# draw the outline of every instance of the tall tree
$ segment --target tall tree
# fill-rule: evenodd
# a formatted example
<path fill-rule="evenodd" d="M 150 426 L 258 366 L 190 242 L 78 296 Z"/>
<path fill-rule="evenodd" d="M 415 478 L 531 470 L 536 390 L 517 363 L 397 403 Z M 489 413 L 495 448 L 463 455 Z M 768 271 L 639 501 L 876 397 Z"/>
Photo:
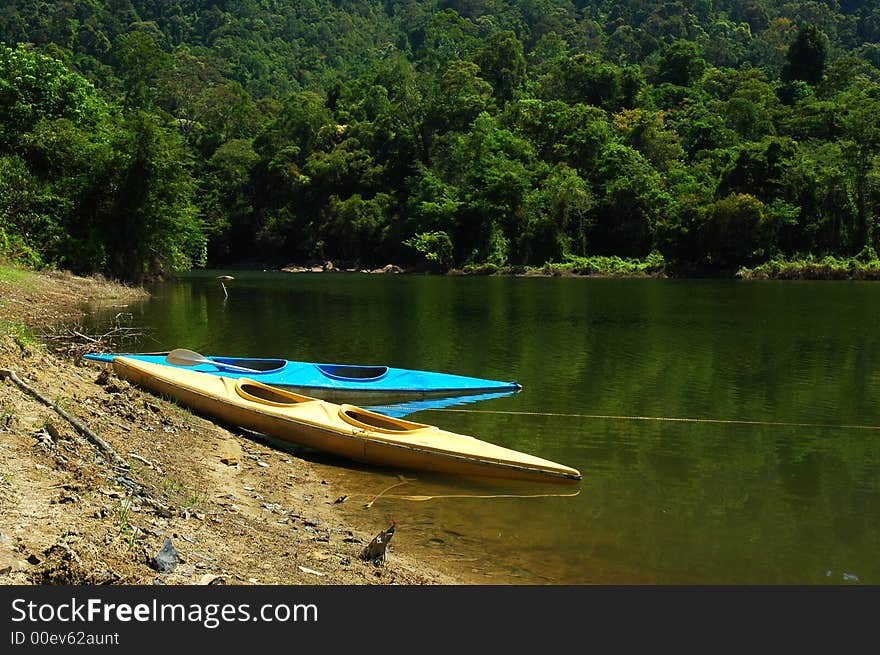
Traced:
<path fill-rule="evenodd" d="M 156 103 L 157 83 L 171 69 L 172 59 L 160 46 L 152 35 L 141 31 L 134 31 L 121 36 L 116 43 L 114 49 L 118 69 L 123 81 L 125 105 L 131 108 L 150 108 Z"/>
<path fill-rule="evenodd" d="M 668 83 L 685 87 L 692 85 L 702 74 L 706 67 L 706 62 L 700 55 L 699 47 L 696 43 L 685 40 L 676 40 L 666 49 L 660 57 L 657 68 L 657 81 L 661 83 Z"/>
<path fill-rule="evenodd" d="M 781 75 L 783 80 L 789 82 L 800 80 L 815 85 L 822 81 L 829 49 L 828 39 L 826 35 L 813 25 L 804 25 L 798 32 L 794 41 L 788 50 Z"/>
<path fill-rule="evenodd" d="M 149 277 L 204 264 L 206 240 L 201 228 L 193 201 L 194 185 L 187 165 L 188 159 L 179 133 L 162 126 L 153 115 L 137 111 L 130 116 L 117 134 L 114 145 L 116 153 L 108 171 L 108 175 L 115 175 L 113 205 L 105 226 L 110 254 L 109 267 L 111 273 L 124 279 L 139 281 Z"/>
<path fill-rule="evenodd" d="M 523 45 L 513 32 L 497 32 L 490 37 L 482 50 L 478 53 L 476 60 L 482 70 L 482 77 L 491 84 L 497 99 L 502 103 L 512 99 L 515 93 L 526 80 L 526 66 Z"/>

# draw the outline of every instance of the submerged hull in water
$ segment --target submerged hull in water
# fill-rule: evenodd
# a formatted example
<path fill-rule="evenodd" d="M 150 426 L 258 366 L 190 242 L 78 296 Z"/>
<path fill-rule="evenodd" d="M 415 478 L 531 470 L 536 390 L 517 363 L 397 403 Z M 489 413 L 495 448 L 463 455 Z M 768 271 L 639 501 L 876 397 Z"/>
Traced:
<path fill-rule="evenodd" d="M 119 357 L 180 369 L 196 371 L 235 379 L 245 377 L 267 384 L 305 393 L 313 393 L 319 390 L 341 397 L 348 394 L 371 394 L 377 398 L 398 394 L 413 394 L 417 396 L 448 396 L 495 392 L 515 393 L 521 389 L 520 383 L 502 381 L 444 373 L 379 366 L 310 363 L 280 359 L 252 358 L 208 357 L 212 363 L 201 363 L 195 366 L 179 366 L 166 361 L 167 353 L 145 354 L 112 354 L 90 353 L 83 356 L 88 360 L 108 363 Z M 253 370 L 245 372 L 227 369 L 224 364 Z"/>
<path fill-rule="evenodd" d="M 468 436 L 445 431 L 437 427 L 391 417 L 349 404 L 340 405 L 297 394 L 243 377 L 237 378 L 202 373 L 117 355 L 113 360 L 115 373 L 134 384 L 173 399 L 199 413 L 227 423 L 320 451 L 373 465 L 469 476 L 478 476 L 533 481 L 569 481 L 582 479 L 577 470 L 555 462 L 503 447 Z"/>

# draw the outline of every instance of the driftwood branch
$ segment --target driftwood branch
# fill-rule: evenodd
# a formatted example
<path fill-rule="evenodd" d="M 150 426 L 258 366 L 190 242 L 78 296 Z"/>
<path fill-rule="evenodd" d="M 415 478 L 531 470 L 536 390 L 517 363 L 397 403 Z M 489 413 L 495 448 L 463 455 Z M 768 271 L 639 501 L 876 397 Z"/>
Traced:
<path fill-rule="evenodd" d="M 38 336 L 40 341 L 46 343 L 54 352 L 67 355 L 76 359 L 88 352 L 105 352 L 125 350 L 125 344 L 144 336 L 144 332 L 141 327 L 123 325 L 121 321 L 132 315 L 119 313 L 115 316 L 114 323 L 102 334 L 91 334 L 79 325 L 53 325 L 42 328 Z"/>
<path fill-rule="evenodd" d="M 126 467 L 128 466 L 126 462 L 109 444 L 76 418 L 42 395 L 32 387 L 24 382 L 10 369 L 0 369 L 0 380 L 9 379 L 22 390 L 46 406 L 50 407 L 67 421 L 85 438 L 99 449 L 115 464 Z"/>

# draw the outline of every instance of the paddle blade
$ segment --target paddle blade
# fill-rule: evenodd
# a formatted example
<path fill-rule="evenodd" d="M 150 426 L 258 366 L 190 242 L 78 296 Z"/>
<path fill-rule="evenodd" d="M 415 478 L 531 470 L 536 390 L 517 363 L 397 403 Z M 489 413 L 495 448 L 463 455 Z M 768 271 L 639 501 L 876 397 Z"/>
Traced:
<path fill-rule="evenodd" d="M 175 349 L 166 355 L 166 362 L 179 366 L 196 366 L 202 364 L 210 364 L 221 370 L 225 369 L 243 372 L 254 373 L 259 373 L 259 370 L 237 366 L 215 361 L 207 358 L 199 353 L 185 349 Z"/>
<path fill-rule="evenodd" d="M 205 363 L 213 363 L 213 362 L 197 352 L 185 349 L 174 349 L 166 355 L 166 362 L 179 366 L 194 366 Z"/>

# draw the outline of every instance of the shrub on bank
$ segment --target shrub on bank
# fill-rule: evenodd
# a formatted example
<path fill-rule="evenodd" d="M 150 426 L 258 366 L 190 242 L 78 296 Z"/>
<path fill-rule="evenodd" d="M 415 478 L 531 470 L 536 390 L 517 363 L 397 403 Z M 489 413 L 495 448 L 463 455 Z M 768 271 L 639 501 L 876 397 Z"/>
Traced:
<path fill-rule="evenodd" d="M 875 280 L 880 279 L 880 260 L 873 248 L 867 247 L 854 257 L 836 257 L 830 254 L 819 258 L 809 254 L 787 259 L 778 257 L 753 268 L 740 268 L 736 277 L 743 279 L 803 279 L 826 280 L 844 279 Z"/>

